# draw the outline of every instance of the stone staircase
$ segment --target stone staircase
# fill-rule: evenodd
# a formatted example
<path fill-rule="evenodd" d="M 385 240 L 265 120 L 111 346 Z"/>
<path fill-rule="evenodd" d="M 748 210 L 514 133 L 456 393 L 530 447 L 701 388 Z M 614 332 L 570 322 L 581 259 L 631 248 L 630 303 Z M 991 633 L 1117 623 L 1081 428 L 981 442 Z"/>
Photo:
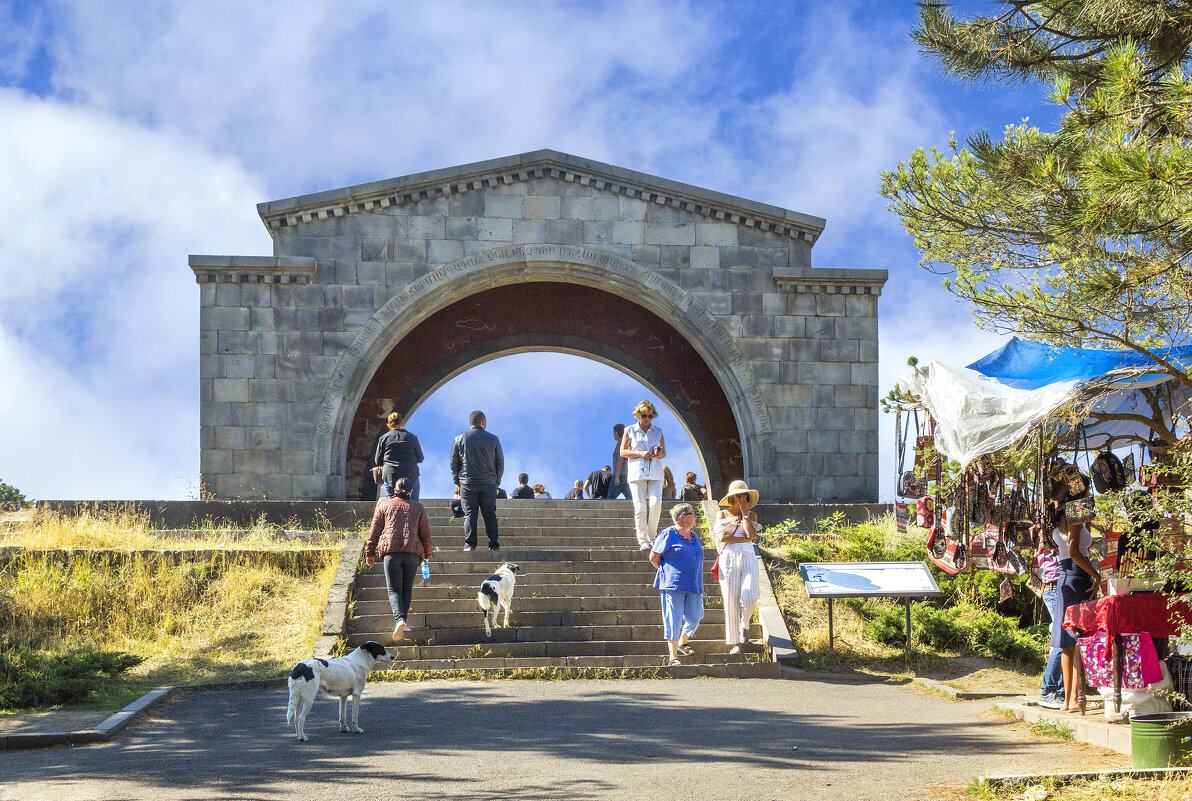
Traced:
<path fill-rule="evenodd" d="M 462 520 L 452 519 L 448 500 L 426 500 L 436 550 L 429 581 L 416 583 L 409 621 L 412 628 L 398 645 L 391 642 L 393 622 L 380 563 L 357 577 L 353 592 L 354 606 L 346 631 L 349 648 L 371 639 L 388 646 L 398 659 L 393 668 L 450 674 L 476 671 L 506 674 L 519 669 L 554 668 L 655 669 L 664 676 L 778 677 L 781 669 L 761 646 L 748 646 L 743 654 L 729 655 L 723 639 L 723 613 L 717 584 L 705 571 L 705 615 L 692 645 L 696 654 L 682 657 L 683 667 L 666 667 L 659 594 L 652 586 L 654 570 L 634 540 L 631 503 L 623 501 L 498 501 L 501 549 L 496 555 L 488 551 L 482 526 L 477 551 L 464 553 Z M 476 595 L 480 582 L 505 560 L 520 565 L 510 628 L 499 628 L 486 637 Z M 761 628 L 754 622 L 750 639 L 761 638 Z M 669 501 L 664 507 L 661 523 L 669 524 Z M 704 571 L 710 570 L 713 558 L 706 559 Z"/>

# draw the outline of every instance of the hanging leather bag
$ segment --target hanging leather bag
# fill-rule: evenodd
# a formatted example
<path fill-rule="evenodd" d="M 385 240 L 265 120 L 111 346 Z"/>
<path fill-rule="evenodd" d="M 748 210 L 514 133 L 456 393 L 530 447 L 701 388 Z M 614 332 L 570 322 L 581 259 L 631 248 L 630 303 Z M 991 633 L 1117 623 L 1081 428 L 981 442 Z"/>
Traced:
<path fill-rule="evenodd" d="M 1120 491 L 1127 486 L 1126 472 L 1123 462 L 1111 451 L 1106 450 L 1098 454 L 1090 468 L 1093 483 L 1098 493 L 1110 491 Z"/>

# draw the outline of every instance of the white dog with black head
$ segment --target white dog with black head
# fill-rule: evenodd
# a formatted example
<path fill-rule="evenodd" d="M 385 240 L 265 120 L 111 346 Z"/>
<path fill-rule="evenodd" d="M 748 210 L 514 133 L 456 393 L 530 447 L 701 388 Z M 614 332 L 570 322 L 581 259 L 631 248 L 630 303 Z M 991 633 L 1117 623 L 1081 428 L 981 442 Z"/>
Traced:
<path fill-rule="evenodd" d="M 342 732 L 364 733 L 358 725 L 359 704 L 369 674 L 378 662 L 392 662 L 394 657 L 375 641 L 368 641 L 347 655 L 329 660 L 316 657 L 304 660 L 295 666 L 288 679 L 289 701 L 287 712 L 287 724 L 294 723 L 298 741 L 308 741 L 304 729 L 305 718 L 313 706 L 319 690 L 340 700 L 339 719 Z M 348 696 L 353 699 L 350 726 L 346 715 Z"/>
<path fill-rule="evenodd" d="M 504 607 L 505 613 L 503 627 L 509 627 L 509 618 L 511 610 L 511 604 L 516 583 L 516 574 L 519 569 L 518 564 L 507 562 L 496 569 L 494 574 L 482 582 L 477 597 L 484 619 L 486 635 L 491 636 L 492 627 L 496 626 L 500 608 Z"/>

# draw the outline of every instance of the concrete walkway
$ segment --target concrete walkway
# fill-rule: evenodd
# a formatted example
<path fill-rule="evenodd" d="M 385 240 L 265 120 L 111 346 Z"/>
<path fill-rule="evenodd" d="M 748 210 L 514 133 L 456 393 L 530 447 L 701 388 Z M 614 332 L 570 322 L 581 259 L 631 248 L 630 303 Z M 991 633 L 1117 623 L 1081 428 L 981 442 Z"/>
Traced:
<path fill-rule="evenodd" d="M 949 701 L 902 686 L 806 680 L 748 680 L 695 679 L 643 681 L 490 682 L 447 681 L 369 685 L 361 711 L 362 736 L 338 733 L 336 701 L 320 699 L 306 727 L 311 742 L 299 745 L 284 724 L 286 698 L 283 690 L 192 694 L 155 709 L 109 744 L 0 753 L 0 799 L 124 799 L 461 798 L 502 801 L 513 798 L 620 799 L 920 799 L 938 784 L 966 785 L 974 775 L 1088 769 L 1124 764 L 1128 758 L 1061 741 L 1037 739 L 1020 728 L 980 715 L 990 703 Z"/>

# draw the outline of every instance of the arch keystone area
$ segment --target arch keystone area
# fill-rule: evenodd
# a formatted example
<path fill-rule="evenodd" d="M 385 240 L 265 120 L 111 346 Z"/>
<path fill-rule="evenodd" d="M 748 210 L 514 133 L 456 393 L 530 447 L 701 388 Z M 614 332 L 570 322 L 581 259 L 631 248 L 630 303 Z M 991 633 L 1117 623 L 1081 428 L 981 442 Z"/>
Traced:
<path fill-rule="evenodd" d="M 699 447 L 710 477 L 745 478 L 769 499 L 785 501 L 871 501 L 877 495 L 877 305 L 885 270 L 812 269 L 809 252 L 825 223 L 818 218 L 551 151 L 537 152 L 262 204 L 257 209 L 275 242 L 273 257 L 191 256 L 191 264 L 201 288 L 201 480 L 216 497 L 344 498 L 357 492 L 361 444 L 372 435 L 377 404 L 413 409 L 449 376 L 504 353 L 551 349 L 587 355 L 636 376 L 673 407 Z M 532 320 L 509 311 L 538 297 L 578 310 L 565 320 L 545 303 Z M 429 355 L 425 370 L 402 362 L 399 344 L 415 342 Z"/>

